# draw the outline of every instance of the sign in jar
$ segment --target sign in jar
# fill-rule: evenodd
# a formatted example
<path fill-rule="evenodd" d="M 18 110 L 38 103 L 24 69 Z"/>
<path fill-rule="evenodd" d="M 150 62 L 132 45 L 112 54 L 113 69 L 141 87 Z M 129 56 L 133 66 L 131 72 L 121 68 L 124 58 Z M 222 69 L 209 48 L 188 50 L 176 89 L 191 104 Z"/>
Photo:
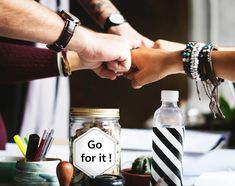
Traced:
<path fill-rule="evenodd" d="M 119 118 L 119 109 L 108 109 L 86 108 L 72 108 L 70 116 L 70 160 L 73 164 L 75 168 L 72 183 L 75 185 L 83 185 L 89 177 L 95 177 L 99 175 L 106 174 L 120 175 L 120 145 L 119 143 L 120 137 L 120 126 L 118 122 Z"/>

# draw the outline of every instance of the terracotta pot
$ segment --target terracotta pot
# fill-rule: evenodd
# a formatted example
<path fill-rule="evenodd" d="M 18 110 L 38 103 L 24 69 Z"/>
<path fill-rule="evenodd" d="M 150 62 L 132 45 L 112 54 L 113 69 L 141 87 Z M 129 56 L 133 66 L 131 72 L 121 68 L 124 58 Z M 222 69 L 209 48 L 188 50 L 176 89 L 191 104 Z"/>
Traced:
<path fill-rule="evenodd" d="M 146 175 L 138 174 L 131 173 L 131 168 L 126 168 L 128 169 L 123 169 L 122 171 L 122 175 L 125 179 L 126 182 L 126 186 L 149 186 L 150 182 L 150 175 Z"/>

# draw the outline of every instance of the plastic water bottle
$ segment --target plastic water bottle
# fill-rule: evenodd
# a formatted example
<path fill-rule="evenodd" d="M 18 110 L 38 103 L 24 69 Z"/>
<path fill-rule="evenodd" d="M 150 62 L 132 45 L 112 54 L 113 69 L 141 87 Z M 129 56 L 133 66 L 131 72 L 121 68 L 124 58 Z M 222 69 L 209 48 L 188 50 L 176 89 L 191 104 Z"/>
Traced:
<path fill-rule="evenodd" d="M 182 163 L 183 153 L 184 131 L 185 133 L 184 122 L 184 118 L 182 113 L 177 104 L 179 96 L 179 91 L 163 90 L 161 93 L 161 98 L 162 104 L 160 108 L 155 111 L 154 118 L 153 130 L 152 149 L 152 153 L 153 161 L 152 159 L 151 178 L 151 184 L 149 185 L 156 186 L 183 186 L 183 167 Z"/>

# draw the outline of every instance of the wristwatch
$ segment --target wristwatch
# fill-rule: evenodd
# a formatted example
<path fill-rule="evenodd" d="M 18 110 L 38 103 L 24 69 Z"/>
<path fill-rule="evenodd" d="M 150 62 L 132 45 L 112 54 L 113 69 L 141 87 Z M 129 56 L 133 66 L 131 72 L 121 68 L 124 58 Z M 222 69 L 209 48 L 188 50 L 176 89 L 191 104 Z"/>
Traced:
<path fill-rule="evenodd" d="M 104 30 L 107 32 L 110 27 L 113 26 L 117 26 L 125 22 L 126 22 L 126 21 L 123 16 L 119 13 L 114 13 L 110 15 L 106 20 L 104 24 Z"/>
<path fill-rule="evenodd" d="M 76 26 L 81 24 L 80 20 L 76 17 L 68 12 L 62 10 L 59 14 L 61 18 L 65 21 L 65 24 L 63 29 L 58 39 L 52 44 L 48 44 L 47 46 L 48 48 L 57 52 L 59 52 L 63 50 L 67 45 L 72 37 L 74 33 Z"/>

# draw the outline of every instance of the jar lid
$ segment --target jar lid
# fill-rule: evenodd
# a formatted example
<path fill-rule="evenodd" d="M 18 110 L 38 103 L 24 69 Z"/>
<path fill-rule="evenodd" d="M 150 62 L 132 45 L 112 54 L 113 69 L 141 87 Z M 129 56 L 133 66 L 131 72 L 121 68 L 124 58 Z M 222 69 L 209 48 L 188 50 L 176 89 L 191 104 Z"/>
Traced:
<path fill-rule="evenodd" d="M 90 178 L 87 180 L 87 184 L 90 186 L 123 186 L 125 183 L 125 181 L 123 177 L 122 176 L 107 174 L 103 174 L 105 175 L 100 175 L 94 178 Z"/>
<path fill-rule="evenodd" d="M 71 117 L 72 116 L 82 116 L 87 117 L 85 116 L 90 117 L 119 117 L 119 109 L 109 108 L 86 108 L 76 107 L 72 107 L 70 110 Z"/>

